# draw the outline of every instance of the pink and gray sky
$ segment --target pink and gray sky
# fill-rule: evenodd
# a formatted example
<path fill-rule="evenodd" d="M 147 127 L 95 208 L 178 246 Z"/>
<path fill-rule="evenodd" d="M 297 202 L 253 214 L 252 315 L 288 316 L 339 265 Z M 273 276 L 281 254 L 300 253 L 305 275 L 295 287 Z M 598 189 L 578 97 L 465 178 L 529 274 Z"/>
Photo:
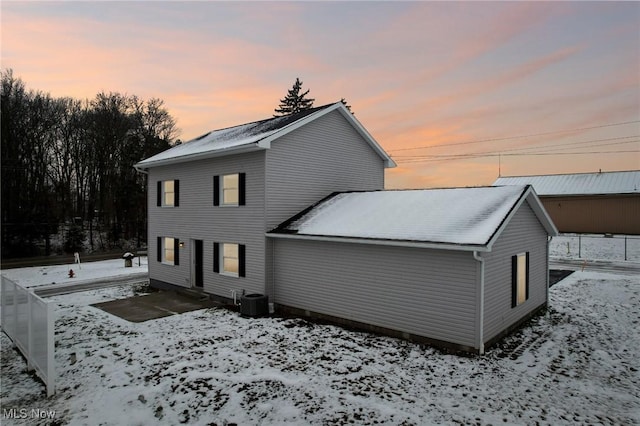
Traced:
<path fill-rule="evenodd" d="M 502 176 L 640 169 L 640 2 L 142 2 L 3 2 L 0 6 L 2 30 L 1 68 L 12 68 L 30 89 L 46 91 L 57 97 L 93 98 L 100 91 L 134 94 L 144 99 L 161 98 L 177 122 L 184 142 L 211 130 L 271 117 L 280 100 L 298 76 L 317 106 L 346 99 L 363 125 L 399 164 L 387 172 L 387 188 L 412 188 L 492 184 L 500 169 Z"/>

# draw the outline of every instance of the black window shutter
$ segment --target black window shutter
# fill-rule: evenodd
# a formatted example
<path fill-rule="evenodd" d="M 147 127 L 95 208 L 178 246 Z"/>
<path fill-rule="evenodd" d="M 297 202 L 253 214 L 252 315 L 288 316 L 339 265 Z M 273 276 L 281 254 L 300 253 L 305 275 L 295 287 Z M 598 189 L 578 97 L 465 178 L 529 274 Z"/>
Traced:
<path fill-rule="evenodd" d="M 174 265 L 179 265 L 179 240 L 178 238 L 174 238 Z"/>
<path fill-rule="evenodd" d="M 529 276 L 530 272 L 529 265 L 529 252 L 526 252 L 526 294 L 525 299 L 528 300 L 529 298 Z"/>
<path fill-rule="evenodd" d="M 238 256 L 239 254 L 239 276 L 241 277 L 245 277 L 245 257 L 246 259 L 245 250 L 245 245 L 239 245 Z"/>
<path fill-rule="evenodd" d="M 246 173 L 240 173 L 239 176 L 239 205 L 245 205 L 245 201 Z"/>
<path fill-rule="evenodd" d="M 215 206 L 219 206 L 220 179 L 221 178 L 217 175 L 213 177 L 213 205 Z"/>
<path fill-rule="evenodd" d="M 174 206 L 177 207 L 179 206 L 179 180 L 174 180 Z"/>
<path fill-rule="evenodd" d="M 517 274 L 517 256 L 512 256 L 512 308 L 517 306 L 517 281 L 518 279 Z"/>
<path fill-rule="evenodd" d="M 162 262 L 162 237 L 157 237 L 157 260 L 158 262 Z"/>
<path fill-rule="evenodd" d="M 157 206 L 162 206 L 162 181 L 157 181 Z"/>
<path fill-rule="evenodd" d="M 219 243 L 215 242 L 213 244 L 213 271 L 218 274 L 220 270 L 219 265 Z"/>

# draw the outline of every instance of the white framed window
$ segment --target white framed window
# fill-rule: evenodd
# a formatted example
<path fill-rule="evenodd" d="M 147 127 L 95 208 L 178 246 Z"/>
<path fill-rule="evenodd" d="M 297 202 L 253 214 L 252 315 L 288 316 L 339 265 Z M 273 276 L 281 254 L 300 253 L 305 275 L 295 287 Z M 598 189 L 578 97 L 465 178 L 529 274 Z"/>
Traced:
<path fill-rule="evenodd" d="M 529 297 L 529 252 L 525 252 L 516 255 L 512 257 L 512 307 L 518 306 L 524 303 Z"/>
<path fill-rule="evenodd" d="M 175 187 L 174 181 L 164 181 L 163 184 L 163 206 L 174 206 L 175 195 L 174 191 Z"/>
<path fill-rule="evenodd" d="M 166 207 L 177 207 L 179 204 L 179 180 L 166 180 L 164 181 L 158 181 L 157 190 L 157 206 Z"/>
<path fill-rule="evenodd" d="M 214 243 L 214 263 L 213 268 L 214 272 L 233 277 L 245 277 L 245 256 L 246 250 L 245 245 L 234 243 Z"/>
<path fill-rule="evenodd" d="M 213 206 L 241 206 L 245 205 L 245 197 L 246 175 L 245 173 L 234 173 L 236 174 L 218 175 L 214 176 L 213 183 Z"/>
<path fill-rule="evenodd" d="M 238 276 L 239 270 L 239 248 L 238 244 L 222 243 L 222 273 L 231 275 Z"/>
<path fill-rule="evenodd" d="M 179 265 L 179 239 L 171 237 L 158 237 L 157 240 L 158 250 L 157 261 L 167 265 Z"/>
<path fill-rule="evenodd" d="M 239 174 L 231 174 L 222 176 L 222 186 L 221 190 L 222 198 L 222 205 L 239 205 Z"/>

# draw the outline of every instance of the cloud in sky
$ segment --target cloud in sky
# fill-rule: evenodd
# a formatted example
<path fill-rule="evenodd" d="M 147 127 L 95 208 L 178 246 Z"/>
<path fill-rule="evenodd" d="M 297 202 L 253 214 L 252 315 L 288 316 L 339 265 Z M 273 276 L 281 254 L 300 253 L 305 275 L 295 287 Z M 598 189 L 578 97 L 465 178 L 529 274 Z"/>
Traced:
<path fill-rule="evenodd" d="M 268 117 L 298 76 L 319 105 L 346 98 L 362 123 L 391 155 L 457 154 L 510 147 L 551 146 L 555 143 L 640 134 L 638 123 L 579 132 L 469 146 L 400 151 L 406 148 L 432 146 L 471 140 L 489 139 L 640 120 L 640 39 L 637 28 L 640 17 L 640 3 L 472 2 L 261 2 L 59 2 L 29 3 L 4 1 L 2 5 L 2 68 L 11 68 L 31 88 L 66 97 L 91 98 L 101 91 L 116 91 L 163 99 L 181 129 L 185 141 L 208 131 Z M 489 184 L 498 175 L 496 158 L 430 162 L 402 162 L 387 174 L 387 187 L 410 187 Z M 502 174 L 557 173 L 640 168 L 640 154 L 605 154 L 588 156 L 514 157 L 503 158 Z M 601 150 L 640 149 L 640 143 L 608 147 Z"/>

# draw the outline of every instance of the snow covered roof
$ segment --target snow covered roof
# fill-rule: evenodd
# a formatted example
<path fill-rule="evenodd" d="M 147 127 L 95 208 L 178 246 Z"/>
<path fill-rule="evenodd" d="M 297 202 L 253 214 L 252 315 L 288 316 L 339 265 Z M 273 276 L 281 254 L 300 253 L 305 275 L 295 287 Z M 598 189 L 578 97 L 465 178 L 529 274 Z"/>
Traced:
<path fill-rule="evenodd" d="M 413 245 L 464 250 L 488 251 L 519 206 L 527 200 L 542 224 L 550 235 L 556 235 L 557 231 L 531 186 L 505 186 L 501 187 L 484 187 L 414 190 L 399 190 L 335 193 L 282 224 L 267 235 L 274 237 L 315 239 L 372 241 L 396 245 Z"/>
<path fill-rule="evenodd" d="M 269 149 L 272 141 L 332 111 L 338 110 L 383 159 L 386 167 L 395 167 L 395 163 L 373 138 L 346 108 L 342 102 L 335 103 L 310 109 L 299 113 L 257 121 L 228 128 L 213 131 L 181 144 L 141 161 L 135 165 L 136 170 L 143 171 L 152 167 L 238 153 L 265 149 Z"/>
<path fill-rule="evenodd" d="M 529 184 L 533 185 L 537 194 L 549 196 L 554 195 L 593 195 L 616 194 L 640 194 L 640 170 L 634 171 L 610 172 L 552 175 L 526 176 L 514 177 L 500 177 L 494 182 L 494 186 L 503 185 L 520 185 Z"/>

